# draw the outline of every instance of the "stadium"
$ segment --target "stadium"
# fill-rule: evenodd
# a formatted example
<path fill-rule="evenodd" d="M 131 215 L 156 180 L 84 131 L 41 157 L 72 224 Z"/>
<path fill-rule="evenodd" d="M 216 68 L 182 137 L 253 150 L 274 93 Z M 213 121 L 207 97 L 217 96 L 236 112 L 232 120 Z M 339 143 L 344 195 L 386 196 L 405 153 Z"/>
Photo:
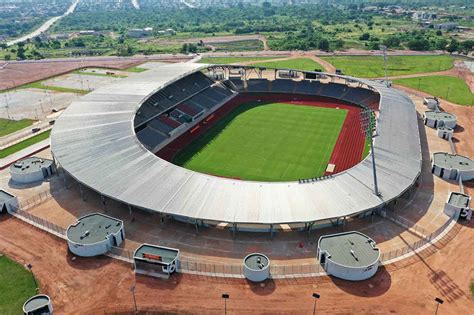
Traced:
<path fill-rule="evenodd" d="M 307 230 L 339 222 L 351 217 L 368 215 L 397 201 L 415 186 L 421 172 L 422 156 L 416 109 L 412 101 L 403 93 L 390 87 L 386 83 L 320 72 L 240 66 L 182 63 L 165 65 L 98 89 L 70 105 L 57 121 L 51 135 L 51 149 L 56 165 L 83 188 L 87 188 L 101 195 L 104 205 L 107 199 L 115 200 L 132 210 L 153 212 L 198 226 L 208 226 L 240 231 L 268 231 Z M 372 141 L 371 155 L 368 149 Z"/>

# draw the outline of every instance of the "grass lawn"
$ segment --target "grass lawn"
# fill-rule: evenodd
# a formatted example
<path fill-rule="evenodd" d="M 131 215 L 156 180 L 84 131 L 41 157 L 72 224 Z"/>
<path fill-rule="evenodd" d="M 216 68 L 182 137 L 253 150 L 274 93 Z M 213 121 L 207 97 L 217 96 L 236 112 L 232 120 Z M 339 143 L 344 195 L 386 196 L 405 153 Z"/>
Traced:
<path fill-rule="evenodd" d="M 50 130 L 43 132 L 36 135 L 35 136 L 20 142 L 0 151 L 0 158 L 4 158 L 14 153 L 19 151 L 32 145 L 48 138 L 50 134 L 51 130 Z"/>
<path fill-rule="evenodd" d="M 301 70 L 312 71 L 316 69 L 320 69 L 324 72 L 324 67 L 315 61 L 311 59 L 307 58 L 296 58 L 294 59 L 285 60 L 277 61 L 265 62 L 261 62 L 253 64 L 254 66 L 258 66 L 276 68 L 288 68 Z"/>
<path fill-rule="evenodd" d="M 446 55 L 441 55 L 439 56 L 388 56 L 387 67 L 389 76 L 403 75 L 417 73 L 442 71 L 450 69 L 453 67 L 453 57 Z M 384 61 L 382 56 L 335 56 L 333 57 L 322 57 L 322 59 L 326 60 L 337 68 L 342 70 L 344 74 L 357 77 L 368 77 L 366 78 L 382 77 L 385 75 L 384 68 Z"/>
<path fill-rule="evenodd" d="M 0 119 L 0 137 L 10 134 L 16 131 L 20 130 L 29 126 L 33 124 L 33 120 L 26 119 L 18 120 L 18 121 L 1 118 Z"/>
<path fill-rule="evenodd" d="M 87 71 L 75 70 L 77 71 L 73 71 L 73 73 L 81 75 L 86 75 L 97 76 L 106 77 L 121 78 L 125 78 L 128 76 L 122 75 L 110 74 L 93 72 Z M 113 72 L 113 70 L 112 70 L 109 72 Z"/>
<path fill-rule="evenodd" d="M 366 158 L 370 152 L 371 147 L 370 146 L 370 141 L 366 139 L 364 144 L 364 148 L 361 159 L 362 160 Z"/>
<path fill-rule="evenodd" d="M 462 105 L 474 105 L 474 96 L 465 82 L 457 77 L 445 76 L 422 76 L 424 77 L 411 78 L 407 78 L 394 80 L 394 83 L 416 89 L 430 94 L 454 103 Z"/>
<path fill-rule="evenodd" d="M 135 66 L 133 67 L 131 67 L 124 70 L 124 71 L 138 73 L 143 72 L 148 70 L 149 69 L 142 68 Z"/>
<path fill-rule="evenodd" d="M 17 88 L 34 88 L 46 90 L 50 90 L 55 91 L 68 93 L 85 94 L 89 93 L 91 91 L 86 90 L 70 88 L 60 87 L 47 85 L 43 85 L 42 81 L 39 81 L 27 84 L 26 84 L 19 87 Z"/>
<path fill-rule="evenodd" d="M 323 175 L 346 116 L 346 110 L 278 103 L 258 103 L 252 102 L 241 105 L 219 121 L 210 129 L 181 151 L 174 159 L 174 163 L 195 171 L 221 176 L 260 181 L 292 181 L 304 178 L 318 177 Z"/>
<path fill-rule="evenodd" d="M 207 57 L 202 59 L 201 58 L 200 63 L 219 64 L 230 64 L 242 62 L 260 61 L 281 58 L 283 57 Z"/>
<path fill-rule="evenodd" d="M 8 258 L 5 256 L 0 256 L 0 314 L 22 314 L 22 305 L 27 299 L 36 294 L 36 289 L 30 272 L 21 265 Z"/>

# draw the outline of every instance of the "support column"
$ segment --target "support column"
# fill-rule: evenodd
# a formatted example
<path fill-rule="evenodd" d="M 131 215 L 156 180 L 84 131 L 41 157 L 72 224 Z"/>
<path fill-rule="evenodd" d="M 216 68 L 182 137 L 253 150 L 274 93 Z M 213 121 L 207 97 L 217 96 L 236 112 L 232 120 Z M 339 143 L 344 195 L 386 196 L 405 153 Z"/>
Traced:
<path fill-rule="evenodd" d="M 273 224 L 271 224 L 270 227 L 270 239 L 273 240 Z"/>
<path fill-rule="evenodd" d="M 85 194 L 83 189 L 82 184 L 79 183 L 78 185 L 79 185 L 80 194 L 83 201 L 86 201 Z"/>
<path fill-rule="evenodd" d="M 233 223 L 232 228 L 232 232 L 234 240 L 235 238 L 237 226 L 236 223 Z"/>
<path fill-rule="evenodd" d="M 106 206 L 106 201 L 104 196 L 102 195 L 101 194 L 101 198 L 103 206 L 105 213 L 107 211 Z"/>
<path fill-rule="evenodd" d="M 128 205 L 129 214 L 131 217 L 132 213 L 132 206 L 130 205 Z"/>

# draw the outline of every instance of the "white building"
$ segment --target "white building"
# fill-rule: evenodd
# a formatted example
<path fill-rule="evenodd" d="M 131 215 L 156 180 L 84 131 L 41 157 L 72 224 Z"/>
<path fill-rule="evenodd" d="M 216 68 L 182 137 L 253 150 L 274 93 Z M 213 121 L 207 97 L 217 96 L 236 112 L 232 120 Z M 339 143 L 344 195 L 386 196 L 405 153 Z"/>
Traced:
<path fill-rule="evenodd" d="M 0 189 L 0 214 L 3 214 L 9 212 L 15 212 L 18 207 L 19 206 L 17 197 L 5 191 Z"/>
<path fill-rule="evenodd" d="M 10 166 L 10 172 L 11 178 L 14 182 L 22 184 L 31 183 L 42 180 L 49 177 L 54 174 L 56 169 L 53 161 L 49 159 L 45 159 L 36 157 L 27 157 L 16 162 Z"/>
<path fill-rule="evenodd" d="M 432 128 L 445 127 L 447 127 L 453 129 L 456 127 L 457 119 L 455 115 L 446 112 L 436 111 L 426 111 L 423 116 L 424 122 L 425 125 Z"/>
<path fill-rule="evenodd" d="M 364 280 L 370 278 L 377 272 L 380 258 L 380 252 L 376 245 L 375 241 L 360 232 L 354 231 L 322 236 L 318 241 L 317 256 L 320 263 L 324 268 L 328 275 L 347 280 L 356 281 Z"/>
<path fill-rule="evenodd" d="M 270 260 L 266 255 L 258 253 L 253 253 L 246 256 L 243 261 L 244 267 L 244 272 L 245 278 L 253 282 L 261 282 L 269 278 L 270 274 Z"/>
<path fill-rule="evenodd" d="M 149 27 L 141 29 L 132 29 L 128 30 L 128 36 L 135 38 L 140 38 L 150 36 L 153 34 L 153 28 Z"/>
<path fill-rule="evenodd" d="M 451 154 L 443 152 L 435 152 L 432 157 L 432 173 L 444 179 L 449 180 L 459 180 L 461 176 L 462 181 L 468 181 L 474 179 L 474 161 L 467 157 L 461 155 L 455 154 Z"/>
<path fill-rule="evenodd" d="M 32 297 L 25 302 L 23 306 L 23 314 L 28 315 L 52 315 L 53 313 L 53 308 L 51 300 L 49 296 L 43 294 L 39 294 Z"/>
<path fill-rule="evenodd" d="M 449 128 L 444 126 L 442 127 L 437 128 L 437 136 L 443 139 L 448 140 L 452 138 L 454 131 L 452 128 Z"/>
<path fill-rule="evenodd" d="M 423 99 L 423 103 L 428 109 L 437 111 L 439 106 L 439 102 L 438 98 L 434 97 L 435 98 L 430 97 L 428 97 Z"/>
<path fill-rule="evenodd" d="M 100 213 L 93 213 L 79 218 L 77 222 L 69 226 L 66 232 L 69 250 L 73 253 L 79 256 L 88 257 L 96 256 L 107 253 L 111 248 L 113 246 L 119 246 L 125 238 L 125 235 L 123 221 Z"/>
<path fill-rule="evenodd" d="M 141 274 L 167 279 L 172 274 L 178 271 L 179 265 L 179 256 L 180 252 L 179 249 L 172 248 L 148 244 L 143 244 L 134 251 L 134 273 Z"/>
<path fill-rule="evenodd" d="M 445 214 L 451 217 L 455 216 L 457 218 L 461 218 L 465 219 L 470 220 L 472 216 L 472 210 L 470 207 L 471 201 L 471 197 L 466 194 L 455 192 L 451 192 L 448 197 L 448 199 L 445 204 L 444 211 Z"/>

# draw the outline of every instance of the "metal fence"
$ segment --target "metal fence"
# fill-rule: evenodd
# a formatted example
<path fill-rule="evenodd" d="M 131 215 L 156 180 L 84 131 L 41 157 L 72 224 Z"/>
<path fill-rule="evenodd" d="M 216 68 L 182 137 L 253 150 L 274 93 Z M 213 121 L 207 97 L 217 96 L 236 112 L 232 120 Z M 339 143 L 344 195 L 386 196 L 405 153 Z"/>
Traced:
<path fill-rule="evenodd" d="M 64 239 L 66 236 L 66 229 L 51 222 L 42 218 L 36 216 L 28 212 L 24 211 L 19 208 L 12 208 L 11 214 L 17 218 L 21 220 L 42 230 L 57 236 Z"/>
<path fill-rule="evenodd" d="M 55 190 L 47 189 L 29 198 L 19 200 L 20 206 L 19 208 L 22 210 L 26 210 L 33 207 L 37 206 L 45 202 L 53 197 L 53 194 L 57 193 L 63 190 L 64 190 L 64 188 L 60 188 Z"/>
<path fill-rule="evenodd" d="M 381 263 L 385 263 L 393 259 L 398 258 L 407 254 L 414 252 L 424 246 L 431 242 L 445 232 L 449 232 L 448 227 L 452 224 L 456 222 L 456 218 L 454 216 L 433 232 L 428 234 L 424 234 L 425 236 L 421 239 L 417 241 L 407 245 L 401 248 L 396 249 L 389 252 L 382 253 L 380 260 Z M 410 230 L 414 228 L 410 227 Z"/>
<path fill-rule="evenodd" d="M 417 234 L 421 239 L 405 246 L 388 252 L 382 253 L 380 263 L 386 263 L 396 258 L 412 253 L 431 242 L 443 233 L 448 231 L 451 224 L 456 221 L 456 217 L 452 217 L 435 231 L 431 233 L 427 233 L 425 229 L 413 223 L 408 220 L 386 211 L 381 211 L 379 215 Z M 178 272 L 221 277 L 226 277 L 243 278 L 243 263 L 230 264 L 225 262 L 219 263 L 202 261 L 195 258 L 181 255 L 178 268 Z M 11 214 L 16 217 L 40 229 L 64 239 L 66 238 L 66 229 L 47 220 L 36 216 L 24 210 L 39 204 L 51 198 L 53 191 L 47 190 L 29 199 L 22 201 L 19 207 L 12 209 Z M 293 278 L 315 276 L 325 274 L 324 269 L 315 258 L 314 263 L 283 265 L 277 265 L 271 264 L 270 269 L 271 277 L 276 279 L 281 278 Z M 133 251 L 128 249 L 117 247 L 112 247 L 107 255 L 113 258 L 121 260 L 129 263 L 133 263 Z"/>
<path fill-rule="evenodd" d="M 423 238 L 427 237 L 430 233 L 429 234 L 427 230 L 405 218 L 398 216 L 393 213 L 390 213 L 389 210 L 382 210 L 378 212 L 380 216 L 389 220 L 398 225 L 403 227 L 412 232 Z"/>

